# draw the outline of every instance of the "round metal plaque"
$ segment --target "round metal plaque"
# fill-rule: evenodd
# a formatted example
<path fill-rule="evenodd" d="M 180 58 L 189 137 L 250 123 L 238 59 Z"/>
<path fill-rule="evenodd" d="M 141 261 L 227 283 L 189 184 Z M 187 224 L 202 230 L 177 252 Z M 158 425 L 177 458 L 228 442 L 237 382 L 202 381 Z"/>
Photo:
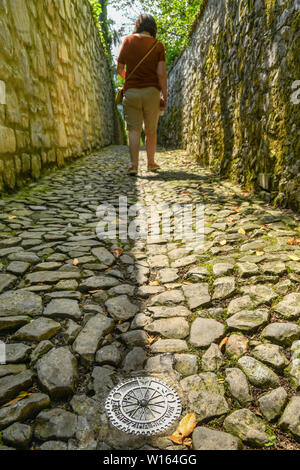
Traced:
<path fill-rule="evenodd" d="M 181 414 L 181 406 L 179 397 L 176 391 L 163 382 L 157 379 L 149 377 L 139 377 L 128 380 L 117 385 L 110 393 L 106 400 L 105 408 L 112 423 L 116 428 L 126 433 L 138 435 L 151 435 L 159 433 L 171 425 Z"/>

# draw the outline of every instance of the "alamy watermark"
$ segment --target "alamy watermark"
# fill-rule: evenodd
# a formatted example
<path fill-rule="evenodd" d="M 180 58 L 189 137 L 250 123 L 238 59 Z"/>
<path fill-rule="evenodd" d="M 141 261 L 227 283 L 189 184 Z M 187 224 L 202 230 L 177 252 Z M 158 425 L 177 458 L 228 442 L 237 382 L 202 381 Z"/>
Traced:
<path fill-rule="evenodd" d="M 290 99 L 293 104 L 295 105 L 300 104 L 300 80 L 297 80 L 293 82 L 291 86 L 292 90 L 295 90 L 291 95 Z"/>
<path fill-rule="evenodd" d="M 4 342 L 0 341 L 0 365 L 2 364 L 6 364 L 6 344 Z"/>
<path fill-rule="evenodd" d="M 175 203 L 170 205 L 164 204 L 155 204 L 151 205 L 135 204 L 128 207 L 128 200 L 126 196 L 119 196 L 119 206 L 117 207 L 107 203 L 98 206 L 96 215 L 100 220 L 97 225 L 96 232 L 99 239 L 119 239 L 125 242 L 129 239 L 134 240 L 146 240 L 149 242 L 158 240 L 173 241 L 181 241 L 186 242 L 191 241 L 204 242 L 204 204 L 183 204 Z"/>

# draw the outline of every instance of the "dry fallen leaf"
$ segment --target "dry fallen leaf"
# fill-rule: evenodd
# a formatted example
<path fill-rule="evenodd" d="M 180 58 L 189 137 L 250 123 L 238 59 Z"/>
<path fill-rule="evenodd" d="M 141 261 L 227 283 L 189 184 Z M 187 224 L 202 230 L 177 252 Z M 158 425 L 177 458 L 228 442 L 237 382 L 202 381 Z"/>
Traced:
<path fill-rule="evenodd" d="M 246 231 L 242 228 L 241 228 L 237 231 L 240 233 L 244 235 L 246 234 Z"/>
<path fill-rule="evenodd" d="M 294 241 L 298 244 L 300 244 L 300 239 L 297 239 Z"/>
<path fill-rule="evenodd" d="M 235 221 L 229 216 L 228 218 L 227 216 L 227 220 L 232 223 Z"/>
<path fill-rule="evenodd" d="M 21 400 L 26 397 L 32 395 L 32 393 L 25 392 L 21 392 L 16 398 L 2 405 L 1 408 L 6 407 L 16 402 Z"/>
<path fill-rule="evenodd" d="M 227 336 L 220 342 L 219 347 L 220 352 L 225 344 L 226 344 L 228 340 L 228 336 Z"/>
<path fill-rule="evenodd" d="M 103 292 L 103 290 L 102 289 L 98 289 L 96 290 L 92 290 L 88 292 L 91 294 L 98 293 L 99 292 Z"/>
<path fill-rule="evenodd" d="M 155 280 L 156 281 L 151 281 L 149 282 L 149 286 L 159 286 L 159 282 Z"/>
<path fill-rule="evenodd" d="M 8 220 L 11 220 L 16 218 L 16 216 L 8 216 Z"/>
<path fill-rule="evenodd" d="M 117 323 L 118 326 L 122 324 L 122 320 L 119 320 Z"/>
<path fill-rule="evenodd" d="M 297 255 L 292 254 L 288 254 L 288 256 L 291 260 L 295 261 L 299 261 L 300 260 L 300 256 L 299 258 Z"/>
<path fill-rule="evenodd" d="M 149 336 L 147 340 L 150 345 L 155 341 L 155 337 L 151 336 L 150 337 Z"/>
<path fill-rule="evenodd" d="M 118 248 L 118 249 L 113 250 L 113 255 L 116 257 L 114 258 L 118 258 L 122 255 L 123 251 L 122 248 Z"/>
<path fill-rule="evenodd" d="M 287 243 L 289 244 L 287 245 L 293 245 L 295 242 L 295 238 L 293 237 L 289 239 Z"/>
<path fill-rule="evenodd" d="M 257 252 L 256 250 L 256 255 L 259 256 L 263 256 L 265 252 L 262 250 L 258 250 Z"/>
<path fill-rule="evenodd" d="M 227 244 L 227 241 L 225 240 L 221 240 L 220 243 L 221 246 L 223 246 Z"/>
<path fill-rule="evenodd" d="M 77 266 L 79 262 L 77 258 L 74 258 L 73 262 L 71 263 L 75 266 Z"/>
<path fill-rule="evenodd" d="M 197 423 L 196 417 L 194 413 L 189 413 L 181 420 L 176 430 L 170 437 L 173 443 L 178 444 L 182 444 L 185 438 L 189 436 L 193 431 L 196 427 Z"/>

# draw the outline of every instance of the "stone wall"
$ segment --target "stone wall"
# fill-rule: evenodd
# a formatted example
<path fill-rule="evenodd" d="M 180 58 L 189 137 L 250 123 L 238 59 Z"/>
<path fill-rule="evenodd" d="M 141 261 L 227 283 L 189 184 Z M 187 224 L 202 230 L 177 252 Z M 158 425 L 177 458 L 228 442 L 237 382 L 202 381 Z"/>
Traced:
<path fill-rule="evenodd" d="M 108 64 L 92 14 L 92 10 L 88 0 L 0 0 L 0 190 L 12 189 L 22 184 L 27 177 L 39 178 L 42 168 L 52 166 L 63 166 L 68 158 L 79 156 L 91 149 L 111 144 L 124 142 L 124 134 L 113 100 L 114 92 Z"/>
<path fill-rule="evenodd" d="M 191 46 L 185 50 L 169 74 L 169 103 L 160 127 L 160 142 L 168 146 L 181 146 L 197 156 L 200 163 L 206 165 L 249 188 L 259 189 L 267 200 L 288 205 L 295 209 L 300 209 L 300 141 L 299 136 L 300 104 L 300 62 L 300 0 L 206 0 L 191 38 Z"/>

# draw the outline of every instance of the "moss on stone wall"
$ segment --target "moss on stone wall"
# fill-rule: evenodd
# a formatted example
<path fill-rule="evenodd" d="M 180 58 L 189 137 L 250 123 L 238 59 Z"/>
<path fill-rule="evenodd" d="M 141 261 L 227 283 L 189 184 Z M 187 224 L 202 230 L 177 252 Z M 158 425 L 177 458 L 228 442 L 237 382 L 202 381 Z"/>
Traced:
<path fill-rule="evenodd" d="M 295 1 L 256 0 L 250 8 L 248 2 L 239 2 L 235 0 L 220 0 L 216 11 L 216 0 L 209 0 L 202 14 L 200 21 L 192 36 L 192 46 L 181 57 L 169 76 L 169 102 L 166 114 L 161 126 L 161 141 L 167 144 L 180 128 L 180 136 L 176 139 L 182 146 L 198 157 L 199 161 L 246 187 L 267 191 L 275 203 L 286 204 L 300 210 L 300 195 L 299 130 L 300 118 L 299 104 L 292 104 L 291 97 L 293 83 L 300 78 L 299 54 L 300 50 L 300 13 Z"/>

